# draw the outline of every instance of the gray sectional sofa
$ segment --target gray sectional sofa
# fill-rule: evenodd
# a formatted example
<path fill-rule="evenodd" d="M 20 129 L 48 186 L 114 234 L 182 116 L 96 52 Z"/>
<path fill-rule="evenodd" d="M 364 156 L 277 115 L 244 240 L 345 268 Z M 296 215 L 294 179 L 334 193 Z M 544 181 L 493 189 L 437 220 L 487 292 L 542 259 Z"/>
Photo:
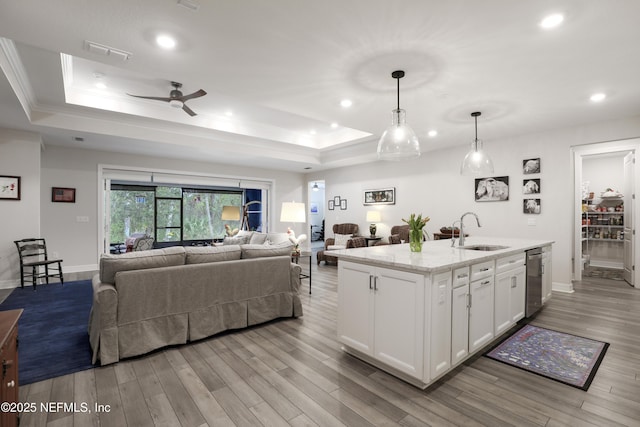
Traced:
<path fill-rule="evenodd" d="M 286 243 L 274 244 L 227 244 L 217 247 L 173 247 L 116 255 L 105 254 L 101 257 L 99 273 L 93 279 L 93 305 L 89 322 L 89 333 L 94 365 L 99 360 L 102 366 L 128 357 L 140 355 L 162 347 L 205 338 L 226 330 L 241 328 L 282 317 L 300 317 L 303 313 L 298 291 L 300 286 L 300 267 L 290 261 L 291 245 Z"/>

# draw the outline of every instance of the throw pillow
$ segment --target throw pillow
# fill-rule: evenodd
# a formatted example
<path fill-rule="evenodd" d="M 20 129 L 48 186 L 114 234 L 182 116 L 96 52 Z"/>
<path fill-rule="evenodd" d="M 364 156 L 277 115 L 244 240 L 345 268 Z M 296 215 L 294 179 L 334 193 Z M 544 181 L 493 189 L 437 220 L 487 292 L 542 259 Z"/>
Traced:
<path fill-rule="evenodd" d="M 251 236 L 249 235 L 239 236 L 237 235 L 232 237 L 226 236 L 223 241 L 223 245 L 240 245 L 245 244 L 249 242 Z"/>
<path fill-rule="evenodd" d="M 338 234 L 336 233 L 334 237 L 335 242 L 333 243 L 337 246 L 342 246 L 346 247 L 348 240 L 351 239 L 352 235 L 350 234 Z"/>

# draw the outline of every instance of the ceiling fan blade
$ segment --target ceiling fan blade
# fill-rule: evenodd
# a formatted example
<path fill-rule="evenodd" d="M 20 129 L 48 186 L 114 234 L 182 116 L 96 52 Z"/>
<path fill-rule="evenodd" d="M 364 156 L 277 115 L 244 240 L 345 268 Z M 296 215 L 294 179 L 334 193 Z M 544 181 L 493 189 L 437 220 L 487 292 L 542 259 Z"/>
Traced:
<path fill-rule="evenodd" d="M 147 99 L 162 101 L 167 102 L 171 101 L 172 98 L 164 97 L 159 97 L 145 96 L 141 96 L 129 94 L 127 92 L 127 95 L 134 97 L 140 98 Z"/>
<path fill-rule="evenodd" d="M 185 104 L 184 103 L 182 109 L 188 114 L 191 116 L 195 116 L 198 115 Z"/>
<path fill-rule="evenodd" d="M 182 96 L 180 99 L 184 102 L 188 100 L 196 98 L 201 97 L 207 94 L 207 92 L 201 89 L 191 94 Z"/>

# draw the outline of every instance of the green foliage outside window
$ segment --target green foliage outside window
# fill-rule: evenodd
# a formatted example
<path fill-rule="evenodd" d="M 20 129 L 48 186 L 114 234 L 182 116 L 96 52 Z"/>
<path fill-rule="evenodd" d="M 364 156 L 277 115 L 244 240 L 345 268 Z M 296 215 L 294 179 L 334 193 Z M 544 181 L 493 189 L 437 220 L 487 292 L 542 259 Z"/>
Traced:
<path fill-rule="evenodd" d="M 135 233 L 143 233 L 154 236 L 155 225 L 154 221 L 155 197 L 182 197 L 182 206 L 183 224 L 180 224 L 180 200 L 158 200 L 157 224 L 158 228 L 157 241 L 162 242 L 180 241 L 180 228 L 166 228 L 182 226 L 183 234 L 183 240 L 206 240 L 223 237 L 225 233 L 224 225 L 228 224 L 232 229 L 240 227 L 240 221 L 221 221 L 222 206 L 242 206 L 243 196 L 242 192 L 231 192 L 207 190 L 192 190 L 173 187 L 157 187 L 156 192 L 151 188 L 144 191 L 140 189 L 130 189 L 124 186 L 120 188 L 116 187 L 111 189 L 111 218 L 110 243 L 122 243 L 128 237 Z"/>

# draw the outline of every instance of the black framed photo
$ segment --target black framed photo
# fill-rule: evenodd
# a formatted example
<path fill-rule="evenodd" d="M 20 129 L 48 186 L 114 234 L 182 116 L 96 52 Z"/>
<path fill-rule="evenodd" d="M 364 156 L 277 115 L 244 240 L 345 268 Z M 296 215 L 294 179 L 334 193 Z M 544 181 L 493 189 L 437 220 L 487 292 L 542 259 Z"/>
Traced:
<path fill-rule="evenodd" d="M 540 185 L 540 180 L 541 179 L 538 178 L 534 179 L 527 179 L 523 180 L 523 194 L 539 194 L 541 190 Z"/>
<path fill-rule="evenodd" d="M 75 203 L 76 199 L 76 188 L 70 188 L 52 187 L 52 202 Z"/>
<path fill-rule="evenodd" d="M 388 188 L 369 190 L 364 190 L 363 199 L 363 205 L 374 205 L 391 204 L 395 204 L 396 196 L 395 187 Z"/>
<path fill-rule="evenodd" d="M 475 202 L 501 201 L 505 201 L 509 200 L 509 176 L 502 176 L 500 177 L 492 177 L 475 179 Z"/>
<path fill-rule="evenodd" d="M 333 210 L 335 209 L 335 205 L 334 200 L 329 200 L 328 203 L 328 210 Z"/>
<path fill-rule="evenodd" d="M 541 164 L 540 159 L 541 158 L 530 158 L 532 159 L 527 159 L 523 160 L 522 164 L 523 170 L 523 174 L 533 174 L 540 173 Z"/>
<path fill-rule="evenodd" d="M 19 201 L 21 197 L 21 177 L 17 176 L 8 176 L 0 175 L 0 200 L 8 200 Z"/>
<path fill-rule="evenodd" d="M 340 204 L 341 199 L 340 196 L 334 196 L 333 200 L 334 206 L 339 206 Z"/>
<path fill-rule="evenodd" d="M 347 200 L 345 199 L 341 199 L 340 205 L 340 209 L 342 210 L 346 210 L 347 208 Z"/>
<path fill-rule="evenodd" d="M 523 213 L 528 214 L 540 214 L 541 210 L 541 199 L 524 199 L 523 202 Z"/>

